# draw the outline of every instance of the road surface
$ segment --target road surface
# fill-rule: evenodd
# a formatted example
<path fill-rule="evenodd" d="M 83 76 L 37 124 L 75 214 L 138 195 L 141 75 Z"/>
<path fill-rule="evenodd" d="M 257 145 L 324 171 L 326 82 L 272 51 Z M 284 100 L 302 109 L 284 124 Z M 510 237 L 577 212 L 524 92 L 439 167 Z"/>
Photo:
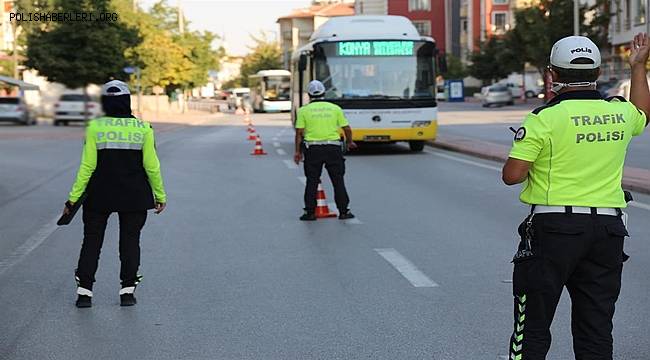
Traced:
<path fill-rule="evenodd" d="M 0 324 L 0 359 L 472 359 L 504 359 L 512 327 L 511 260 L 516 245 L 515 228 L 527 211 L 517 200 L 517 188 L 504 186 L 499 179 L 499 164 L 433 149 L 411 154 L 405 145 L 367 147 L 348 157 L 347 183 L 357 221 L 327 219 L 308 224 L 297 220 L 302 208 L 302 172 L 291 164 L 293 134 L 286 114 L 252 116 L 269 155 L 252 157 L 253 144 L 247 140 L 241 116 L 215 116 L 193 126 L 158 126 L 158 148 L 170 203 L 163 215 L 151 215 L 143 232 L 141 272 L 145 280 L 137 289 L 138 306 L 120 309 L 116 217 L 110 220 L 97 278 L 93 308 L 75 309 L 74 271 L 81 242 L 82 228 L 79 217 L 68 227 L 57 228 L 51 223 L 58 216 L 75 175 L 81 148 L 82 127 L 0 127 Z M 626 250 L 632 257 L 625 267 L 622 293 L 615 319 L 615 359 L 644 360 L 650 352 L 650 314 L 647 270 L 650 266 L 650 205 L 650 196 L 636 195 L 640 203 L 629 209 L 632 237 L 626 241 Z M 572 359 L 568 301 L 565 293 L 553 327 L 554 341 L 549 360 Z M 330 183 L 324 181 L 329 202 L 333 201 Z"/>

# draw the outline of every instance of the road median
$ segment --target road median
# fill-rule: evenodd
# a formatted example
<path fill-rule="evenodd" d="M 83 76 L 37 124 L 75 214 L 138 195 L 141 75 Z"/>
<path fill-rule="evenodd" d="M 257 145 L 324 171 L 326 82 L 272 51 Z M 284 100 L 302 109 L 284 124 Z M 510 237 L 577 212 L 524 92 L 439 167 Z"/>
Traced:
<path fill-rule="evenodd" d="M 460 153 L 480 158 L 504 163 L 508 156 L 511 147 L 503 145 L 476 139 L 465 137 L 446 135 L 439 135 L 435 141 L 428 142 L 429 146 Z M 650 194 L 650 170 L 625 166 L 622 184 L 624 189 L 643 193 Z"/>

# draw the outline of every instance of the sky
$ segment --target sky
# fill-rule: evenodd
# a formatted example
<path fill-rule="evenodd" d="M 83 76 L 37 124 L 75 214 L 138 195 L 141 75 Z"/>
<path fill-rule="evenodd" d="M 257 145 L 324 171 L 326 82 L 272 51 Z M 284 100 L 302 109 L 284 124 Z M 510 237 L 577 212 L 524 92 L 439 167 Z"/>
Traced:
<path fill-rule="evenodd" d="M 182 8 L 192 30 L 207 30 L 219 35 L 225 36 L 227 51 L 232 55 L 245 55 L 249 50 L 247 46 L 251 46 L 250 34 L 259 35 L 261 31 L 268 32 L 270 40 L 275 40 L 278 36 L 278 25 L 276 21 L 278 17 L 289 14 L 292 9 L 310 6 L 310 0 L 180 0 Z M 158 0 L 140 0 L 140 5 L 146 9 Z M 168 5 L 175 6 L 179 0 L 167 0 Z"/>

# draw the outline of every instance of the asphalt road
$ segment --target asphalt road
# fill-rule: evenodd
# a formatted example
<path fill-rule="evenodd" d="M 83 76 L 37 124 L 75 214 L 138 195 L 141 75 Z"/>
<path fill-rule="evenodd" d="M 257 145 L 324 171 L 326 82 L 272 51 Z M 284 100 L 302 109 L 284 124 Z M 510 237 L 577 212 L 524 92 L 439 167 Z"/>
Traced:
<path fill-rule="evenodd" d="M 511 127 L 518 128 L 528 112 L 541 104 L 534 100 L 527 104 L 519 104 L 512 106 L 484 109 L 477 103 L 440 103 L 440 116 L 443 120 L 439 129 L 441 136 L 446 134 L 471 138 L 505 145 L 511 145 L 514 134 L 507 128 Z M 629 148 L 625 165 L 644 169 L 650 169 L 650 131 L 646 130 L 644 134 L 633 139 Z"/>
<path fill-rule="evenodd" d="M 120 309 L 116 217 L 111 218 L 98 272 L 93 309 L 76 309 L 73 274 L 83 231 L 79 218 L 66 228 L 53 226 L 74 177 L 81 147 L 81 128 L 0 128 L 0 320 L 0 359 L 461 359 L 503 359 L 512 327 L 511 260 L 516 243 L 515 228 L 527 210 L 517 202 L 517 189 L 500 184 L 498 164 L 432 149 L 415 155 L 401 145 L 367 147 L 347 158 L 347 181 L 357 222 L 327 219 L 312 223 L 299 222 L 302 194 L 301 171 L 291 166 L 292 134 L 286 114 L 253 116 L 268 155 L 253 158 L 241 117 L 227 116 L 200 125 L 177 128 L 158 134 L 158 147 L 169 197 L 169 207 L 162 215 L 151 215 L 142 236 L 142 283 L 137 292 L 138 306 Z M 627 240 L 626 250 L 632 257 L 625 266 L 623 289 L 615 320 L 616 359 L 642 360 L 650 353 L 650 314 L 647 270 L 650 266 L 649 206 L 629 208 L 632 237 Z M 568 302 L 565 294 L 554 323 L 554 344 L 548 359 L 572 359 Z M 324 182 L 330 203 L 333 199 L 329 181 Z M 636 195 L 639 201 L 650 205 L 650 196 Z"/>

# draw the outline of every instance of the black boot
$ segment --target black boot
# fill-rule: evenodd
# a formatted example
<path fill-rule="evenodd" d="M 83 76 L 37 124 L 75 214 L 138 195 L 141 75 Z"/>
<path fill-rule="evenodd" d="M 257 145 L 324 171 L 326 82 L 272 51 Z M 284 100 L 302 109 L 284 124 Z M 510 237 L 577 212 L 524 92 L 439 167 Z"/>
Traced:
<path fill-rule="evenodd" d="M 124 287 L 120 290 L 119 294 L 120 296 L 120 306 L 132 306 L 138 303 L 134 295 L 135 287 L 136 286 L 131 286 L 129 287 Z"/>
<path fill-rule="evenodd" d="M 81 287 L 77 287 L 77 293 L 78 297 L 75 304 L 77 308 L 88 308 L 92 306 L 92 291 Z"/>
<path fill-rule="evenodd" d="M 305 212 L 300 218 L 301 221 L 313 221 L 317 220 L 316 216 L 314 212 L 305 211 Z"/>
<path fill-rule="evenodd" d="M 343 220 L 352 219 L 356 217 L 348 210 L 344 211 L 340 211 L 339 217 L 337 217 L 341 220 Z"/>

